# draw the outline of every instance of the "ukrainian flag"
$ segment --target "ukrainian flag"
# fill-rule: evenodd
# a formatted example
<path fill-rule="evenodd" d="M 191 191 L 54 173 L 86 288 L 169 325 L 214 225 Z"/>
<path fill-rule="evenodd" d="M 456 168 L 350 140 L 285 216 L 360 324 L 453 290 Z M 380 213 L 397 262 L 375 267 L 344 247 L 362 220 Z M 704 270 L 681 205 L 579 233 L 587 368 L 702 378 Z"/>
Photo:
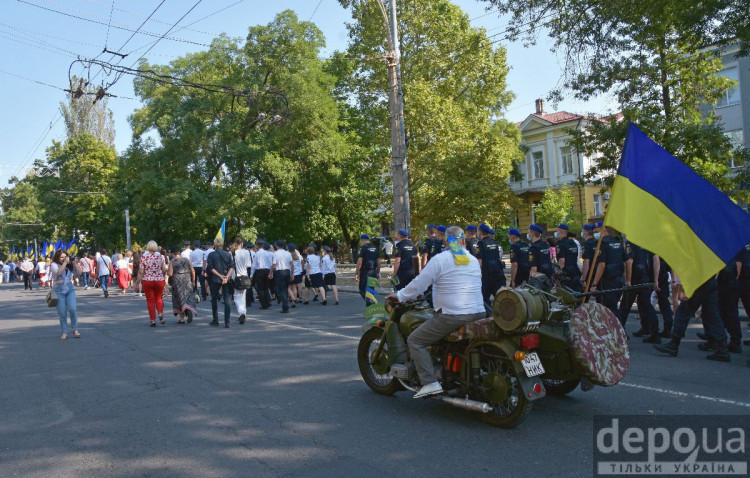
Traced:
<path fill-rule="evenodd" d="M 628 240 L 664 258 L 674 270 L 681 280 L 686 293 L 689 297 L 707 280 L 723 268 L 750 239 L 750 216 L 720 191 L 648 137 L 631 122 L 629 127 L 605 219 L 606 224 L 627 235 Z"/>
<path fill-rule="evenodd" d="M 226 242 L 225 239 L 225 231 L 226 219 L 224 218 L 220 228 L 215 237 L 215 239 L 220 239 L 223 241 L 221 242 Z"/>

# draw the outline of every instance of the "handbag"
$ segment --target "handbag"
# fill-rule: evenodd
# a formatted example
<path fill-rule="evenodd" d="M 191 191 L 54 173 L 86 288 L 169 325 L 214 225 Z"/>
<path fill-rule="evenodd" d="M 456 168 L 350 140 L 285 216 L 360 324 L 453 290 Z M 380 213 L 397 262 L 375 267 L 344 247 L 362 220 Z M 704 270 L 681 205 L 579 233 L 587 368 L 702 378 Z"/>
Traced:
<path fill-rule="evenodd" d="M 52 289 L 50 289 L 46 296 L 45 301 L 48 307 L 56 307 L 59 299 L 58 298 L 58 294 Z"/>
<path fill-rule="evenodd" d="M 235 276 L 234 287 L 237 290 L 246 290 L 252 288 L 252 280 L 249 276 L 241 275 Z"/>

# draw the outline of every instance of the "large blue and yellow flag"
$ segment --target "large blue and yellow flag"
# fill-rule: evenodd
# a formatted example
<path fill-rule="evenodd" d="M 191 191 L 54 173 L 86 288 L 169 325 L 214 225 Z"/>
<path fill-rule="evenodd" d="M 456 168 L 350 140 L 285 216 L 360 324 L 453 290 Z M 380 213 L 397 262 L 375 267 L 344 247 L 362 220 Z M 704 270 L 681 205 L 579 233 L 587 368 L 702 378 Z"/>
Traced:
<path fill-rule="evenodd" d="M 750 216 L 720 191 L 652 140 L 631 123 L 629 127 L 605 219 L 606 224 L 627 235 L 628 240 L 664 258 L 674 270 L 681 280 L 686 293 L 689 297 L 707 280 L 723 268 L 750 239 Z"/>
<path fill-rule="evenodd" d="M 225 243 L 225 233 L 226 219 L 224 218 L 222 222 L 221 226 L 215 237 L 215 239 L 221 239 L 223 243 L 224 241 Z"/>

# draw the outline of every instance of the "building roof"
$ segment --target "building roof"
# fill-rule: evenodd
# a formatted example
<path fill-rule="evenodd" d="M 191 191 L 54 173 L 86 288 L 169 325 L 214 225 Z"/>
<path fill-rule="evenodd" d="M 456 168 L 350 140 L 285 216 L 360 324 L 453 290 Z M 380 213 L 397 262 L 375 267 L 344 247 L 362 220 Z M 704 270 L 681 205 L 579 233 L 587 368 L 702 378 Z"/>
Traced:
<path fill-rule="evenodd" d="M 572 113 L 564 111 L 558 111 L 560 112 L 537 114 L 530 115 L 533 116 L 553 124 L 557 124 L 570 121 L 577 120 L 584 118 L 584 116 L 579 114 Z"/>

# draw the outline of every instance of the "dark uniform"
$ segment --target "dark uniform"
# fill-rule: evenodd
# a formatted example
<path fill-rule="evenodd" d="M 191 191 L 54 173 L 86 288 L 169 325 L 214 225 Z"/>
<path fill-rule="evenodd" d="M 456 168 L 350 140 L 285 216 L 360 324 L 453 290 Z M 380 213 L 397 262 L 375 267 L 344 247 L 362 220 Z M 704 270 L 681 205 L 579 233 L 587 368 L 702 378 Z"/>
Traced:
<path fill-rule="evenodd" d="M 394 257 L 396 257 L 400 259 L 397 275 L 399 283 L 396 289 L 400 290 L 407 286 L 415 277 L 413 259 L 417 251 L 416 247 L 411 240 L 403 239 L 395 245 Z"/>
<path fill-rule="evenodd" d="M 742 250 L 719 272 L 717 277 L 718 293 L 718 302 L 720 315 L 725 328 L 729 335 L 729 346 L 733 348 L 740 348 L 741 340 L 741 328 L 739 318 L 740 282 L 737 278 L 737 262 L 742 262 Z"/>
<path fill-rule="evenodd" d="M 562 271 L 569 280 L 564 285 L 578 292 L 582 292 L 581 277 L 581 272 L 578 266 L 578 245 L 571 239 L 566 237 L 559 240 L 556 246 L 558 263 L 561 258 L 565 258 L 565 266 Z"/>
<path fill-rule="evenodd" d="M 427 254 L 427 261 L 431 260 L 434 256 L 442 252 L 443 248 L 443 243 L 438 238 L 434 237 L 427 237 L 424 242 L 421 252 L 423 254 Z"/>
<path fill-rule="evenodd" d="M 670 290 L 669 275 L 671 268 L 665 260 L 660 257 L 660 268 L 658 278 L 653 278 L 653 268 L 649 269 L 650 281 L 658 283 L 659 291 L 656 293 L 659 310 L 663 319 L 663 324 L 662 337 L 670 337 L 673 324 L 673 314 L 672 305 L 670 299 Z"/>
<path fill-rule="evenodd" d="M 742 267 L 740 279 L 740 298 L 746 313 L 750 315 L 750 243 L 748 242 L 740 252 Z"/>
<path fill-rule="evenodd" d="M 511 263 L 517 263 L 517 269 L 515 279 L 516 286 L 518 286 L 529 279 L 530 266 L 529 261 L 529 244 L 523 241 L 519 240 L 510 246 L 510 259 Z"/>
<path fill-rule="evenodd" d="M 602 238 L 600 249 L 600 253 L 597 259 L 597 263 L 591 267 L 597 267 L 599 263 L 605 263 L 605 270 L 600 282 L 597 286 L 597 290 L 605 290 L 621 288 L 624 286 L 624 274 L 625 252 L 623 244 L 619 239 L 610 236 L 606 236 Z M 620 292 L 610 292 L 601 296 L 600 302 L 611 310 L 618 317 L 622 324 L 623 320 L 619 317 L 618 304 L 621 294 Z"/>
<path fill-rule="evenodd" d="M 481 271 L 482 275 L 482 292 L 484 301 L 488 302 L 491 295 L 495 294 L 498 289 L 506 285 L 506 280 L 504 272 L 505 265 L 501 257 L 501 248 L 498 242 L 486 235 L 478 244 L 478 248 L 479 252 L 477 258 L 482 261 Z"/>
<path fill-rule="evenodd" d="M 641 317 L 642 325 L 644 332 L 654 338 L 659 334 L 658 327 L 658 321 L 655 310 L 652 305 L 650 299 L 652 288 L 644 288 L 626 292 L 622 296 L 619 309 L 619 318 L 624 327 L 634 301 L 637 302 L 638 310 Z M 631 278 L 631 284 L 635 285 L 649 283 L 653 274 L 649 274 L 649 270 L 653 271 L 653 254 L 635 244 L 627 243 L 625 247 L 625 254 L 626 260 L 632 259 Z"/>
<path fill-rule="evenodd" d="M 478 258 L 479 258 L 479 239 L 475 237 L 471 238 L 466 240 L 466 249 L 473 255 Z"/>
<path fill-rule="evenodd" d="M 378 269 L 379 249 L 372 243 L 367 243 L 360 246 L 359 256 L 362 260 L 361 267 L 359 273 L 359 290 L 362 297 L 368 306 L 373 302 L 366 297 L 367 277 L 378 277 Z"/>
<path fill-rule="evenodd" d="M 551 278 L 553 274 L 553 269 L 550 256 L 549 246 L 545 241 L 540 239 L 529 246 L 529 251 L 528 260 L 530 269 L 536 267 L 538 273 L 542 273 Z"/>

